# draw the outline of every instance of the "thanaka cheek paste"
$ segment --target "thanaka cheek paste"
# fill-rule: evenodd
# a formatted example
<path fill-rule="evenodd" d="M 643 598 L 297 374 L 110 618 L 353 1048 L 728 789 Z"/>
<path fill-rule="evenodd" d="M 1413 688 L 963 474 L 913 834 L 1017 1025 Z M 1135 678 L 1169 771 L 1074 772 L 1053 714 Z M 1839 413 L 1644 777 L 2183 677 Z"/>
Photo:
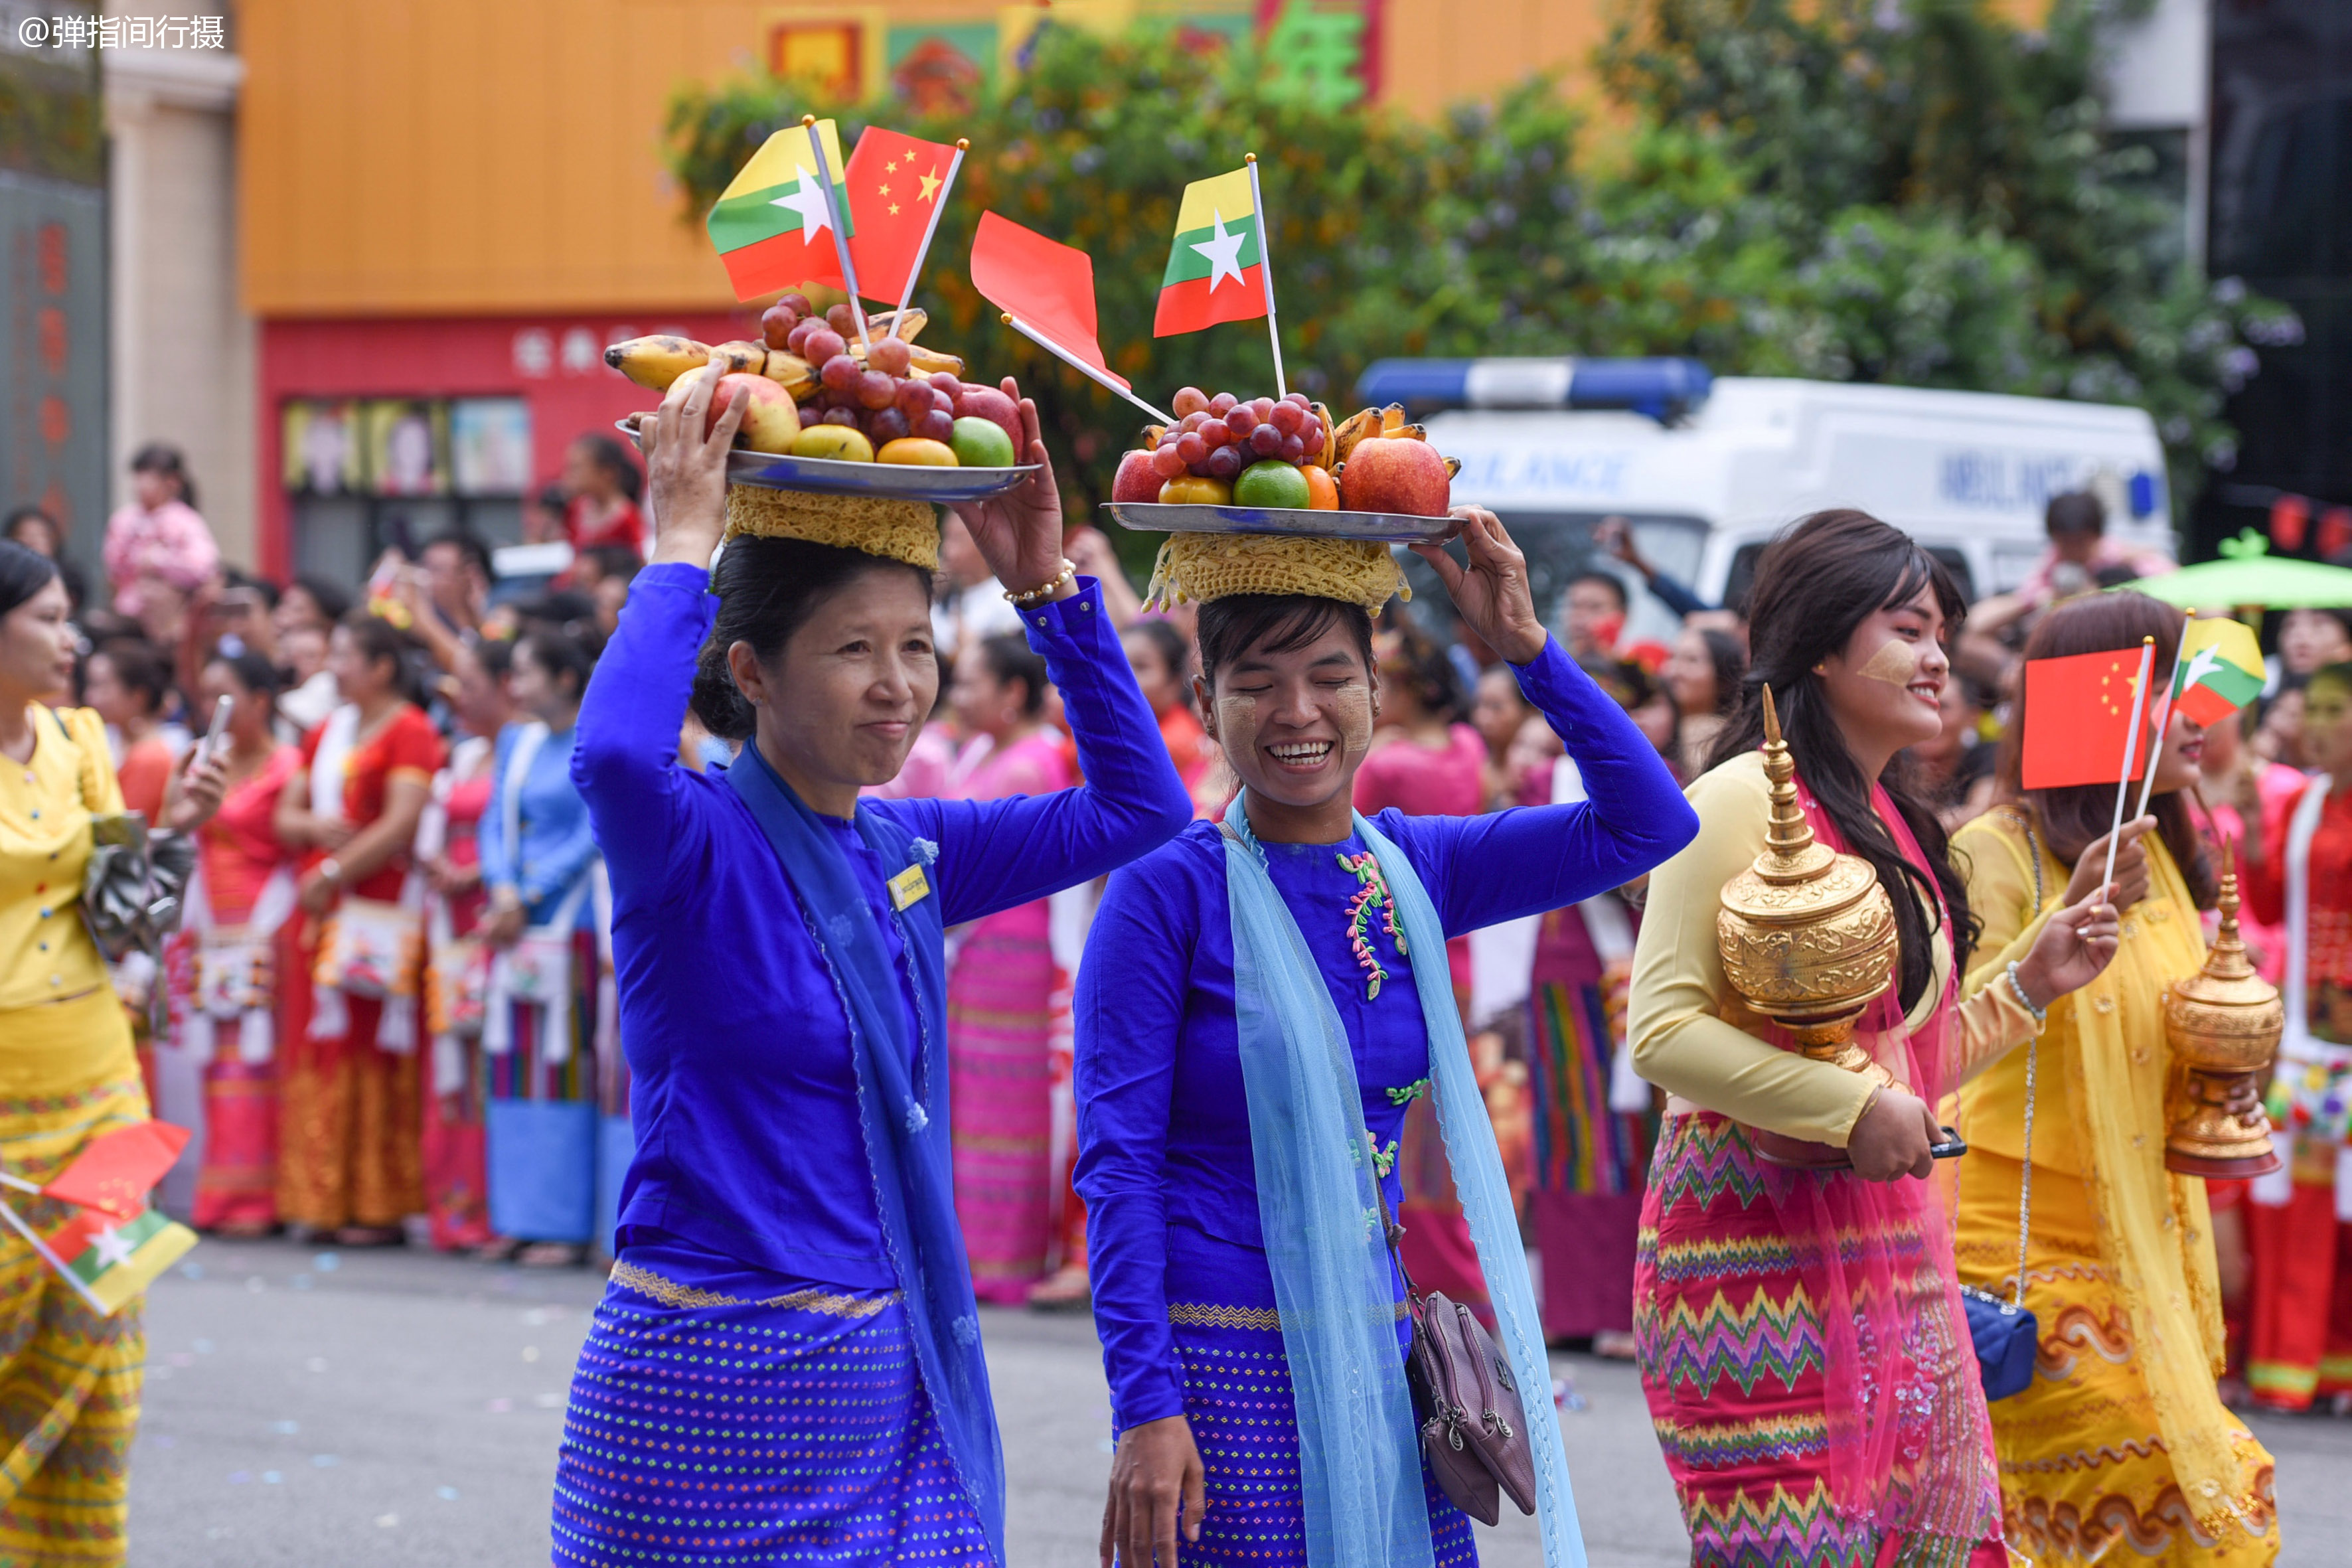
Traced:
<path fill-rule="evenodd" d="M 1254 695 L 1241 694 L 1221 697 L 1216 701 L 1217 742 L 1229 755 L 1248 753 L 1255 750 L 1258 730 L 1257 700 Z"/>
<path fill-rule="evenodd" d="M 1332 704 L 1333 716 L 1340 730 L 1344 760 L 1351 765 L 1369 752 L 1373 731 L 1371 689 L 1369 686 L 1350 685 L 1333 694 Z"/>
<path fill-rule="evenodd" d="M 1863 678 L 1882 681 L 1899 688 L 1907 688 L 1916 677 L 1919 660 L 1911 645 L 1896 637 L 1882 644 L 1857 672 Z"/>

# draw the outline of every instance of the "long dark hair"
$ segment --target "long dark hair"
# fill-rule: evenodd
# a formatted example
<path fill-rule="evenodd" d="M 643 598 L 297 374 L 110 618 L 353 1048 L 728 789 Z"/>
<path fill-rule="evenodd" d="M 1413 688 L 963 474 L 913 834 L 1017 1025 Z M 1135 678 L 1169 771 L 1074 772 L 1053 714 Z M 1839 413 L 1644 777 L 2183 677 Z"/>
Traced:
<path fill-rule="evenodd" d="M 2084 595 L 2059 605 L 2042 617 L 2025 644 L 2023 658 L 2030 660 L 2139 648 L 2144 637 L 2156 638 L 2150 703 L 2158 700 L 2155 686 L 2172 667 L 2182 625 L 2181 612 L 2137 592 L 2113 592 Z M 2026 694 L 2021 681 L 2000 758 L 2000 779 L 2005 795 L 2030 805 L 2053 855 L 2071 867 L 2095 840 L 2107 833 L 2113 818 L 2116 788 L 2109 783 L 2027 792 L 2021 788 L 2022 749 L 2028 719 Z M 2208 859 L 2189 813 L 2184 790 L 2151 795 L 2149 812 L 2198 908 L 2210 908 L 2218 899 L 2218 878 Z"/>
<path fill-rule="evenodd" d="M 1460 720 L 1467 707 L 1460 675 L 1444 647 L 1392 601 L 1381 616 L 1380 628 L 1396 637 L 1393 658 L 1396 685 L 1409 686 L 1423 709 L 1433 719 L 1448 723 Z"/>
<path fill-rule="evenodd" d="M 513 644 L 513 657 L 520 657 L 525 651 L 561 689 L 568 685 L 570 701 L 579 700 L 585 690 L 602 650 L 603 639 L 593 626 L 530 624 Z"/>
<path fill-rule="evenodd" d="M 13 612 L 43 590 L 60 573 L 58 563 L 50 557 L 8 539 L 0 539 L 0 616 Z"/>
<path fill-rule="evenodd" d="M 1049 682 L 1045 663 L 1020 633 L 1003 633 L 984 638 L 975 650 L 990 676 L 1000 683 L 1020 683 L 1024 691 L 1021 711 L 1024 718 L 1034 718 L 1042 711 Z"/>
<path fill-rule="evenodd" d="M 1196 625 L 1202 678 L 1213 688 L 1217 671 L 1255 647 L 1278 654 L 1304 647 L 1336 626 L 1350 632 L 1369 678 L 1374 674 L 1371 617 L 1361 606 L 1323 597 L 1302 595 L 1234 595 L 1201 605 Z"/>
<path fill-rule="evenodd" d="M 1740 701 L 1742 681 L 1747 663 L 1747 655 L 1737 638 L 1717 626 L 1696 628 L 1713 667 L 1715 688 L 1714 714 L 1729 714 Z"/>
<path fill-rule="evenodd" d="M 1189 707 L 1192 699 L 1188 669 L 1192 660 L 1192 646 L 1178 628 L 1166 619 L 1148 618 L 1134 622 L 1122 631 L 1121 636 L 1138 637 L 1150 644 L 1161 658 L 1179 693 L 1178 705 Z"/>
<path fill-rule="evenodd" d="M 925 602 L 930 598 L 931 574 L 922 569 L 850 550 L 794 539 L 744 536 L 727 543 L 712 574 L 710 585 L 721 601 L 710 635 L 699 657 L 691 699 L 692 710 L 712 734 L 725 740 L 749 742 L 755 731 L 755 712 L 734 681 L 726 659 L 729 647 L 744 641 L 762 666 L 773 660 L 826 597 L 869 571 L 901 571 L 912 575 Z"/>
<path fill-rule="evenodd" d="M 1898 994 L 1906 1014 L 1926 993 L 1933 975 L 1932 928 L 1926 911 L 1938 889 L 1949 918 L 1956 972 L 1965 971 L 1979 927 L 1969 907 L 1966 885 L 1948 856 L 1948 837 L 1931 808 L 1916 796 L 1901 753 L 1879 780 L 1926 856 L 1935 886 L 1905 857 L 1871 805 L 1870 786 L 1848 752 L 1814 667 L 1843 647 L 1860 624 L 1875 612 L 1906 604 L 1925 587 L 1932 591 L 1945 617 L 1947 637 L 1956 636 L 1967 607 L 1945 567 L 1907 535 L 1859 510 L 1832 510 L 1809 515 L 1778 535 L 1759 562 L 1749 600 L 1750 658 L 1738 706 L 1718 734 L 1706 763 L 1709 769 L 1763 744 L 1762 688 L 1771 687 L 1783 731 L 1802 777 L 1852 852 L 1869 861 L 1891 898 L 1899 936 Z"/>

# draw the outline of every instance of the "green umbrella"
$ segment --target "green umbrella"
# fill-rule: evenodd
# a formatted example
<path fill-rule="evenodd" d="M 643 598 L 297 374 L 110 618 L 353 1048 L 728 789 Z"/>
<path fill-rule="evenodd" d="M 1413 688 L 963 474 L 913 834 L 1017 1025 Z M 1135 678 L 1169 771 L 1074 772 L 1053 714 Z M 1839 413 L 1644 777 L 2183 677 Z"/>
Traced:
<path fill-rule="evenodd" d="M 2234 540 L 2225 541 L 2219 547 L 2223 558 L 2122 585 L 2183 608 L 2256 606 L 2274 609 L 2352 606 L 2352 569 L 2268 555 L 2268 542 L 2250 528 Z"/>

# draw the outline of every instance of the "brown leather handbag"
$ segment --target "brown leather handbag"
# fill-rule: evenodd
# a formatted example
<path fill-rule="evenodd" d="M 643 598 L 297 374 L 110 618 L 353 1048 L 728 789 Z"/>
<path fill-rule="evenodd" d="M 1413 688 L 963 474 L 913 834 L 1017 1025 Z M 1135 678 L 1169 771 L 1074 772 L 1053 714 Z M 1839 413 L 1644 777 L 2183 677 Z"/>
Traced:
<path fill-rule="evenodd" d="M 1395 1220 L 1376 1178 L 1385 1237 L 1404 1287 L 1412 1329 L 1406 1371 L 1424 1458 L 1444 1493 L 1464 1512 L 1491 1527 L 1499 1518 L 1499 1491 L 1507 1492 L 1524 1515 L 1535 1511 L 1535 1475 L 1524 1403 L 1504 1355 L 1468 1308 L 1436 1291 L 1424 1296 L 1413 1287 L 1398 1246 L 1404 1228 Z"/>

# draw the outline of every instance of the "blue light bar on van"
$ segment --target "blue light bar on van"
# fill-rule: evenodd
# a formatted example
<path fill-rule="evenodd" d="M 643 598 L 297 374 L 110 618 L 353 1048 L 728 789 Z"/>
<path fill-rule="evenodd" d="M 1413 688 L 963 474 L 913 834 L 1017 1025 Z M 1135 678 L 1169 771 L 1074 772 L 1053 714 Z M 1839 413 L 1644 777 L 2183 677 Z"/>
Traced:
<path fill-rule="evenodd" d="M 1357 401 L 1380 405 L 1401 403 L 1415 413 L 1439 408 L 1625 409 L 1664 422 L 1704 402 L 1711 387 L 1711 374 L 1699 361 L 1685 358 L 1594 359 L 1524 357 L 1469 359 L 1383 359 L 1370 364 L 1357 384 Z"/>

